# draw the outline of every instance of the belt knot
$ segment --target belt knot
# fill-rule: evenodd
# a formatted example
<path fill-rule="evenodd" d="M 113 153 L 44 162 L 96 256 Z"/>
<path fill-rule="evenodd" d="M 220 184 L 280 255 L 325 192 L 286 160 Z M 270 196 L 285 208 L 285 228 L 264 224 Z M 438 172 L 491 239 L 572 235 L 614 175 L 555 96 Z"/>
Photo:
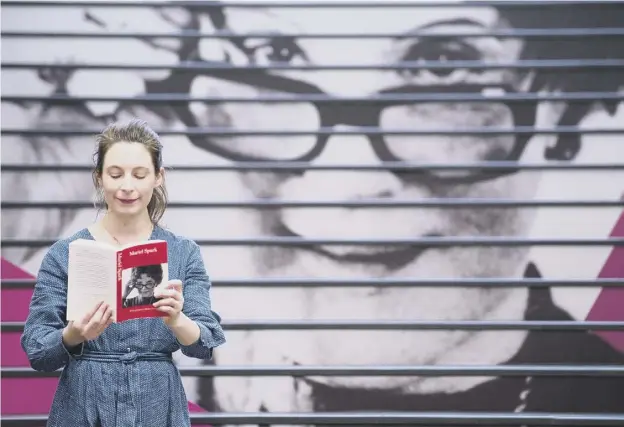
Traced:
<path fill-rule="evenodd" d="M 133 351 L 124 354 L 120 356 L 119 360 L 126 364 L 130 364 L 135 362 L 137 359 L 137 352 Z"/>

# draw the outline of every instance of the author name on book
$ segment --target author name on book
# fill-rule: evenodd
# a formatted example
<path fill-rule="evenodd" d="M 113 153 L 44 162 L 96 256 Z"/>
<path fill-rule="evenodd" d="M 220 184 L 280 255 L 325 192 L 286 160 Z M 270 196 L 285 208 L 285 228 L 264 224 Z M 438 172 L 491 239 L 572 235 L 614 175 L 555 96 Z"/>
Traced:
<path fill-rule="evenodd" d="M 136 250 L 130 251 L 129 254 L 131 256 L 142 255 L 146 255 L 159 252 L 158 251 L 158 249 L 154 247 L 155 248 L 144 248 Z"/>

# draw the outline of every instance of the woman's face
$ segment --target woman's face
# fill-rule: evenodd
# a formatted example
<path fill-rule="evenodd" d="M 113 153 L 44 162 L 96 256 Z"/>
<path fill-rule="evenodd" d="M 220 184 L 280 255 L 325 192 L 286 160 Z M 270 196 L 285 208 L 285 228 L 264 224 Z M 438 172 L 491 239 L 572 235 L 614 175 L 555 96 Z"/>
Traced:
<path fill-rule="evenodd" d="M 135 286 L 139 293 L 142 298 L 149 298 L 153 296 L 155 287 L 157 285 L 156 281 L 152 277 L 145 273 L 141 273 L 139 277 L 135 281 Z"/>
<path fill-rule="evenodd" d="M 380 165 L 389 159 L 428 164 L 472 164 L 510 159 L 516 143 L 514 135 L 386 135 L 382 145 L 379 136 L 367 135 L 363 128 L 380 127 L 386 131 L 460 130 L 480 128 L 510 129 L 520 124 L 511 107 L 494 99 L 490 102 L 459 103 L 415 102 L 374 109 L 370 103 L 332 108 L 310 102 L 266 103 L 193 103 L 189 106 L 199 126 L 231 129 L 237 131 L 316 131 L 323 127 L 333 127 L 322 149 L 314 153 L 317 135 L 222 136 L 194 143 L 250 158 L 278 161 L 291 160 L 313 153 L 308 159 L 313 166 L 342 165 Z M 495 9 L 489 8 L 440 8 L 284 9 L 227 9 L 228 29 L 239 32 L 403 34 L 397 38 L 327 40 L 308 38 L 249 40 L 246 52 L 218 39 L 203 39 L 199 49 L 204 60 L 230 59 L 236 65 L 279 63 L 295 65 L 390 65 L 406 61 L 417 63 L 450 60 L 509 62 L 519 59 L 523 43 L 515 39 L 490 37 L 456 37 L 446 40 L 417 37 L 416 32 L 479 34 L 507 26 Z M 432 279 L 437 278 L 512 277 L 521 275 L 528 248 L 491 246 L 453 247 L 409 247 L 391 244 L 346 246 L 317 245 L 304 248 L 260 246 L 253 248 L 256 265 L 261 277 L 382 278 Z M 464 207 L 348 208 L 294 208 L 258 209 L 256 223 L 264 236 L 292 236 L 307 239 L 414 239 L 430 237 L 515 236 L 526 234 L 532 220 L 531 210 Z M 539 177 L 534 171 L 475 181 L 470 173 L 444 171 L 433 176 L 415 172 L 346 170 L 309 170 L 294 174 L 278 170 L 242 173 L 241 177 L 252 197 L 282 201 L 417 201 L 432 199 L 533 199 Z M 290 96 L 318 92 L 338 97 L 365 97 L 398 88 L 398 95 L 469 91 L 476 95 L 520 91 L 526 82 L 512 69 L 405 70 L 305 70 L 271 71 L 272 76 L 254 75 L 254 82 L 228 81 L 198 73 L 191 86 L 191 97 L 245 97 Z M 303 288 L 292 293 L 292 315 L 313 319 L 477 319 L 522 316 L 526 300 L 524 290 L 407 288 L 360 289 Z M 467 339 L 467 332 L 311 332 L 300 349 L 285 349 L 297 363 L 347 363 L 357 353 L 362 363 L 431 363 Z M 515 291 L 512 307 L 504 305 Z M 270 312 L 291 312 L 282 306 Z M 208 22 L 202 31 L 211 32 Z"/>
<path fill-rule="evenodd" d="M 111 146 L 105 155 L 101 180 L 101 184 L 104 194 L 104 198 L 110 212 L 123 217 L 140 215 L 145 213 L 155 188 L 162 184 L 162 171 L 157 175 L 148 149 L 140 143 L 126 142 L 118 142 Z"/>

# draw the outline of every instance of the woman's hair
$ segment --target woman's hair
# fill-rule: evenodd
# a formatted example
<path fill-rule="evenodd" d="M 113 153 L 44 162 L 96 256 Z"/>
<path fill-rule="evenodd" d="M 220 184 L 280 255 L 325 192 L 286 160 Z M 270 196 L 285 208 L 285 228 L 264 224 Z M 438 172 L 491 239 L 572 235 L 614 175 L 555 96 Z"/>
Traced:
<path fill-rule="evenodd" d="M 160 284 L 163 279 L 164 272 L 161 264 L 153 264 L 155 265 L 140 266 L 136 267 L 132 270 L 131 279 L 132 281 L 136 281 L 143 274 L 144 274 L 150 277 L 154 280 L 156 284 Z"/>
<path fill-rule="evenodd" d="M 119 142 L 130 142 L 142 144 L 148 151 L 151 157 L 155 173 L 159 175 L 162 164 L 162 146 L 158 134 L 153 130 L 149 126 L 144 120 L 134 119 L 126 123 L 114 123 L 107 126 L 96 138 L 97 145 L 94 155 L 94 167 L 92 175 L 94 184 L 97 190 L 100 186 L 100 181 L 103 171 L 104 159 L 109 149 L 115 144 Z M 161 185 L 155 188 L 151 199 L 147 207 L 148 213 L 153 224 L 158 224 L 164 213 L 167 205 L 168 198 L 163 176 L 163 181 Z M 107 207 L 102 195 L 98 192 L 99 204 Z"/>
<path fill-rule="evenodd" d="M 137 282 L 143 273 L 154 280 L 156 287 L 162 282 L 164 274 L 163 268 L 161 264 L 154 264 L 156 265 L 139 266 L 132 269 L 130 280 L 126 283 L 126 289 L 123 296 L 124 303 L 124 307 L 136 305 L 142 305 L 146 299 L 148 300 L 154 297 L 154 293 L 155 287 L 150 290 L 151 297 L 143 297 L 141 292 L 136 296 L 128 300 L 129 295 L 137 288 Z"/>

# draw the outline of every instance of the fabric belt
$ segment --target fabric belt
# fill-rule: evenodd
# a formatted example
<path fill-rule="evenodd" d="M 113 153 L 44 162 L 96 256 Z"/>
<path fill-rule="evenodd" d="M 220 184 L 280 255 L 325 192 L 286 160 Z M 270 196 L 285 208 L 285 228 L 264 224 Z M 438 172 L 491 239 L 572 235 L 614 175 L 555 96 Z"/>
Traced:
<path fill-rule="evenodd" d="M 105 362 L 122 362 L 126 364 L 130 364 L 139 361 L 173 361 L 171 353 L 145 352 L 138 353 L 134 351 L 124 352 L 103 352 L 87 350 L 85 349 L 81 355 L 74 357 L 78 360 L 83 360 Z"/>

